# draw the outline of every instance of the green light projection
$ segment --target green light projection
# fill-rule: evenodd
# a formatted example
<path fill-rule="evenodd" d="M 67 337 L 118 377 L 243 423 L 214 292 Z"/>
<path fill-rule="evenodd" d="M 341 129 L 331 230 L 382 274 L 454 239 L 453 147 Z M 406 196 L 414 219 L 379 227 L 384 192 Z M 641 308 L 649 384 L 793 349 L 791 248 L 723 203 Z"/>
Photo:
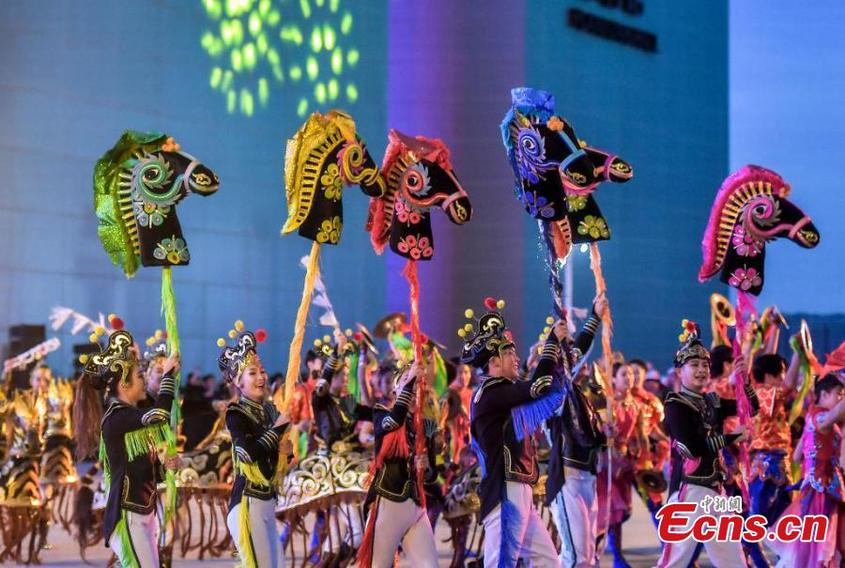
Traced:
<path fill-rule="evenodd" d="M 341 0 L 201 0 L 205 12 L 213 24 L 202 35 L 201 44 L 214 63 L 209 76 L 209 87 L 225 96 L 227 112 L 252 116 L 258 107 L 266 108 L 276 87 L 281 85 L 296 98 L 296 114 L 302 117 L 319 106 L 340 101 L 355 103 L 358 98 L 358 90 L 354 82 L 345 79 L 344 74 L 357 66 L 360 56 L 359 50 L 350 44 L 353 16 L 348 10 L 341 9 Z"/>

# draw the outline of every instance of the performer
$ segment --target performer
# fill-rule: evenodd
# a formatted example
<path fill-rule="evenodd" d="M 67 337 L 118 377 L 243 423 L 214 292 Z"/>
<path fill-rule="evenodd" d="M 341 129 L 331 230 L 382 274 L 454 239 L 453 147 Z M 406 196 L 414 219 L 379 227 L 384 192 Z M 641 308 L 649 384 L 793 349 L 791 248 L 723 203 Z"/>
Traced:
<path fill-rule="evenodd" d="M 358 345 L 346 338 L 342 333 L 336 332 L 334 349 L 325 344 L 321 346 L 330 354 L 323 364 L 320 377 L 312 394 L 311 403 L 315 436 L 319 453 L 333 459 L 332 471 L 344 471 L 359 462 L 364 449 L 359 442 L 355 427 L 358 421 L 372 421 L 372 409 L 369 392 L 364 379 L 366 375 L 365 365 L 359 365 L 357 381 L 362 404 L 345 392 L 349 379 L 349 368 L 346 357 L 355 352 Z M 350 487 L 348 482 L 339 479 L 332 483 L 333 492 L 330 500 L 345 501 L 339 505 L 332 505 L 328 512 L 329 529 L 328 536 L 324 541 L 321 564 L 326 565 L 347 560 L 360 545 L 363 534 L 363 523 L 358 508 L 340 495 L 341 491 L 353 494 L 359 487 L 355 482 Z M 342 537 L 341 519 L 343 523 L 346 538 Z"/>
<path fill-rule="evenodd" d="M 432 444 L 436 427 L 435 421 L 424 419 L 424 430 L 426 437 L 427 455 L 417 455 L 413 411 L 415 404 L 415 380 L 424 371 L 415 361 L 408 369 L 399 372 L 393 391 L 395 400 L 392 406 L 377 404 L 373 412 L 376 457 L 371 468 L 372 480 L 367 499 L 369 510 L 366 533 L 358 557 L 358 566 L 362 568 L 388 568 L 393 566 L 396 552 L 401 545 L 410 565 L 421 568 L 434 568 L 438 566 L 437 553 L 433 530 L 426 511 L 423 507 L 415 472 L 417 468 L 425 470 L 424 482 L 430 483 L 436 480 L 437 474 L 432 461 L 435 451 Z"/>
<path fill-rule="evenodd" d="M 561 540 L 560 561 L 562 566 L 579 568 L 595 566 L 598 505 L 596 490 L 597 457 L 608 440 L 602 430 L 601 420 L 584 392 L 584 387 L 572 378 L 572 367 L 589 350 L 608 302 L 602 296 L 595 300 L 592 312 L 575 341 L 564 362 L 568 390 L 561 410 L 546 422 L 552 448 L 549 460 L 549 470 L 546 482 L 545 504 L 550 507 Z"/>
<path fill-rule="evenodd" d="M 291 416 L 291 422 L 299 428 L 300 432 L 308 434 L 313 418 L 311 406 L 312 395 L 316 386 L 316 382 L 320 377 L 322 369 L 323 360 L 313 349 L 309 349 L 306 353 L 305 358 L 306 372 L 300 376 L 299 380 L 295 387 L 294 396 L 289 412 Z"/>
<path fill-rule="evenodd" d="M 698 325 L 684 321 L 685 332 L 681 336 L 682 344 L 675 356 L 674 363 L 681 381 L 680 391 L 669 393 L 666 400 L 664 425 L 672 442 L 670 493 L 669 502 L 698 502 L 707 497 L 713 498 L 723 493 L 724 474 L 719 459 L 719 450 L 731 444 L 747 439 L 748 435 L 743 429 L 722 435 L 721 428 L 725 418 L 737 414 L 737 401 L 724 399 L 704 391 L 710 377 L 710 353 L 700 341 Z M 740 542 L 720 542 L 712 540 L 704 543 L 710 561 L 718 567 L 743 566 L 746 562 Z M 687 568 L 698 544 L 691 538 L 680 543 L 665 545 L 658 564 L 660 568 L 672 567 Z M 744 375 L 744 362 L 740 356 L 733 365 L 745 381 L 744 389 L 752 410 L 755 415 L 759 406 L 756 394 Z M 701 507 L 689 515 L 688 526 L 704 513 Z M 720 512 L 710 511 L 718 516 Z"/>
<path fill-rule="evenodd" d="M 634 384 L 632 390 L 632 394 L 640 409 L 644 426 L 645 446 L 641 450 L 639 457 L 634 462 L 634 487 L 652 516 L 652 520 L 656 523 L 655 514 L 663 504 L 662 498 L 665 485 L 657 490 L 649 487 L 644 483 L 650 474 L 661 477 L 663 468 L 669 456 L 670 447 L 668 438 L 661 428 L 664 417 L 664 408 L 660 398 L 646 389 L 645 384 L 648 368 L 645 362 L 639 359 L 633 359 L 628 363 L 634 375 Z"/>
<path fill-rule="evenodd" d="M 607 543 L 614 557 L 614 566 L 618 568 L 630 567 L 622 553 L 622 524 L 630 518 L 632 511 L 632 488 L 636 486 L 634 475 L 635 464 L 642 460 L 643 453 L 647 451 L 647 415 L 633 393 L 634 383 L 634 375 L 631 366 L 623 361 L 614 364 L 612 370 L 613 397 L 610 406 L 613 415 L 611 463 L 612 478 L 609 493 L 607 485 L 608 481 L 607 461 L 599 468 L 597 489 L 599 532 L 606 528 L 607 534 Z M 608 497 L 610 501 L 608 518 Z"/>
<path fill-rule="evenodd" d="M 166 334 L 158 329 L 155 334 L 146 340 L 146 349 L 143 353 L 140 363 L 140 370 L 145 379 L 147 394 L 147 398 L 139 403 L 139 408 L 153 407 L 155 397 L 153 393 L 158 392 L 164 369 L 163 365 L 167 358 Z"/>
<path fill-rule="evenodd" d="M 484 565 L 514 567 L 520 557 L 527 564 L 537 566 L 559 566 L 556 550 L 544 523 L 533 505 L 533 485 L 537 482 L 539 474 L 536 452 L 532 439 L 533 431 L 560 406 L 563 398 L 563 386 L 552 379 L 561 360 L 561 341 L 568 337 L 565 322 L 557 321 L 547 339 L 537 365 L 530 380 L 519 380 L 519 358 L 502 316 L 496 309 L 502 309 L 505 303 L 488 298 L 485 302 L 488 312 L 479 319 L 477 331 L 466 338 L 460 361 L 482 369 L 485 375 L 473 399 L 471 414 L 471 434 L 483 477 L 479 487 L 480 506 L 479 517 L 485 529 L 484 550 Z M 466 316 L 473 317 L 469 309 Z"/>
<path fill-rule="evenodd" d="M 439 426 L 441 431 L 447 434 L 447 441 L 449 445 L 448 456 L 451 464 L 457 464 L 464 449 L 469 444 L 470 430 L 470 423 L 469 418 L 471 401 L 473 392 L 469 385 L 472 375 L 472 371 L 470 366 L 457 361 L 455 368 L 455 377 L 449 386 L 441 401 L 440 420 Z"/>
<path fill-rule="evenodd" d="M 843 472 L 839 459 L 841 447 L 840 429 L 845 421 L 845 405 L 842 382 L 833 374 L 828 374 L 815 382 L 815 407 L 808 413 L 801 442 L 796 448 L 793 458 L 796 462 L 803 459 L 804 478 L 801 484 L 800 497 L 794 500 L 784 513 L 804 517 L 808 515 L 823 515 L 829 519 L 827 538 L 819 542 L 803 542 L 799 540 L 788 543 L 775 540 L 769 541 L 770 545 L 779 555 L 778 568 L 804 567 L 809 568 L 840 566 L 845 550 L 845 540 L 841 524 L 845 500 Z"/>
<path fill-rule="evenodd" d="M 769 527 L 779 518 L 791 501 L 791 496 L 788 487 L 792 483 L 787 456 L 793 446 L 788 416 L 789 408 L 787 402 L 794 390 L 797 373 L 787 373 L 785 360 L 780 355 L 767 353 L 757 357 L 752 366 L 752 374 L 761 409 L 754 420 L 754 434 L 750 446 L 752 461 L 749 486 L 751 500 L 750 513 L 765 516 Z M 797 369 L 798 359 L 796 355 L 792 368 Z"/>
<path fill-rule="evenodd" d="M 257 336 L 262 337 L 261 329 L 257 332 L 243 331 L 243 323 L 235 322 L 240 331 L 234 346 L 227 346 L 224 340 L 218 340 L 218 346 L 223 347 L 217 362 L 226 379 L 234 385 L 238 395 L 237 401 L 230 403 L 226 412 L 226 424 L 232 437 L 235 478 L 229 503 L 227 526 L 238 551 L 242 564 L 246 568 L 277 568 L 283 564 L 278 545 L 278 535 L 275 513 L 277 493 L 276 487 L 279 474 L 283 475 L 291 445 L 284 443 L 280 446 L 281 437 L 289 427 L 289 416 L 285 413 L 279 413 L 268 400 L 269 388 L 268 376 L 257 353 Z"/>
<path fill-rule="evenodd" d="M 76 423 L 74 431 L 79 455 L 91 455 L 99 440 L 104 479 L 108 493 L 104 521 L 105 545 L 113 550 L 121 565 L 146 568 L 159 566 L 158 531 L 159 523 L 156 519 L 157 483 L 162 477 L 157 456 L 158 450 L 172 434 L 168 423 L 175 390 L 173 377 L 179 368 L 179 354 L 174 354 L 164 362 L 164 370 L 154 407 L 139 410 L 138 405 L 146 396 L 144 381 L 140 372 L 139 355 L 131 336 L 126 330 L 117 330 L 111 334 L 104 350 L 86 359 L 83 374 L 78 384 L 74 412 Z M 170 469 L 178 469 L 179 457 L 174 456 L 164 459 L 164 465 Z M 106 390 L 108 405 L 103 415 L 99 390 Z"/>

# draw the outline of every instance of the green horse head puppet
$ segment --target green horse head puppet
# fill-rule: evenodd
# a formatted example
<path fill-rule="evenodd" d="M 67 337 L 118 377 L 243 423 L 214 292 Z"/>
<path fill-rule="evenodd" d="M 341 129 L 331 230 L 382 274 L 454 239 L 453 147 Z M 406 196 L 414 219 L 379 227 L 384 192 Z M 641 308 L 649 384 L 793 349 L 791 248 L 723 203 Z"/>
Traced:
<path fill-rule="evenodd" d="M 128 130 L 124 132 L 116 144 L 96 163 L 94 173 L 94 204 L 98 222 L 98 235 L 112 262 L 122 268 L 127 277 L 132 277 L 140 266 L 171 266 L 189 264 L 190 254 L 176 212 L 176 205 L 190 193 L 206 196 L 217 191 L 219 183 L 218 176 L 193 156 L 181 150 L 179 144 L 166 134 L 155 132 L 146 133 Z"/>

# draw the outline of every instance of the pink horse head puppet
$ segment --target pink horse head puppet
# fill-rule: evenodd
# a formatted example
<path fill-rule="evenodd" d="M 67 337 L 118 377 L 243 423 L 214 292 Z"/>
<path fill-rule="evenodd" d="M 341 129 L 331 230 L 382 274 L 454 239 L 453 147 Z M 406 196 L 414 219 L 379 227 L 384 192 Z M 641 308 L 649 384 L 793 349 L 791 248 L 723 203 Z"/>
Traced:
<path fill-rule="evenodd" d="M 805 248 L 814 248 L 820 242 L 820 235 L 809 216 L 787 199 L 791 190 L 790 186 L 774 171 L 756 165 L 747 165 L 731 175 L 724 181 L 717 194 L 702 243 L 703 261 L 699 274 L 699 281 L 704 282 L 721 271 L 720 280 L 743 292 L 758 295 L 762 291 L 764 275 L 765 244 L 777 238 L 785 237 Z"/>
<path fill-rule="evenodd" d="M 472 210 L 469 198 L 456 176 L 449 159 L 449 150 L 441 140 L 426 138 L 422 136 L 410 137 L 392 129 L 388 133 L 389 140 L 382 166 L 382 172 L 388 188 L 382 197 L 371 199 L 366 230 L 371 233 L 371 241 L 376 252 L 381 254 L 387 242 L 395 253 L 409 260 L 430 260 L 435 252 L 429 209 L 438 205 L 452 222 L 460 225 L 470 220 Z"/>

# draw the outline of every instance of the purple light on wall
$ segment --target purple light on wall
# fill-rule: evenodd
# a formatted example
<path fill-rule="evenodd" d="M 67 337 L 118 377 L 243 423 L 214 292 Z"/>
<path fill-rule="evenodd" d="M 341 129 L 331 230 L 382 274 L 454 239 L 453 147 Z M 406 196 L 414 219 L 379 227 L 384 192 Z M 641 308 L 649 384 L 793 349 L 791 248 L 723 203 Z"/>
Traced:
<path fill-rule="evenodd" d="M 510 89 L 524 82 L 524 32 L 525 10 L 522 2 L 494 0 L 482 5 L 441 0 L 422 2 L 398 0 L 388 2 L 388 126 L 409 134 L 443 139 L 449 148 L 455 171 L 473 201 L 473 218 L 467 226 L 454 226 L 440 211 L 431 211 L 436 250 L 432 261 L 419 263 L 421 327 L 432 337 L 454 348 L 459 344 L 454 330 L 463 322 L 461 312 L 468 306 L 479 308 L 485 295 L 507 299 L 508 323 L 518 338 L 522 336 L 523 281 L 522 272 L 524 249 L 522 216 L 512 197 L 512 177 L 499 136 L 499 124 L 510 101 Z M 405 259 L 388 253 L 385 306 L 391 311 L 409 311 L 408 287 L 401 274 Z"/>

